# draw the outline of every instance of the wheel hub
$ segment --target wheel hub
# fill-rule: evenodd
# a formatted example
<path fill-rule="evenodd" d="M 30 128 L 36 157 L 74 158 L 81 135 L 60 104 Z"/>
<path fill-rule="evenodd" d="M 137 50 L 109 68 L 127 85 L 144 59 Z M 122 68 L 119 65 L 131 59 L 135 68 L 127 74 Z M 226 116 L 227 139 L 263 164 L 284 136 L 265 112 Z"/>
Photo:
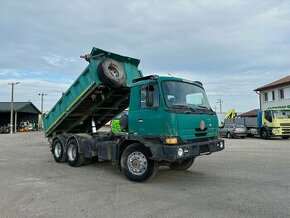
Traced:
<path fill-rule="evenodd" d="M 57 158 L 59 158 L 61 154 L 61 147 L 60 143 L 57 143 L 54 148 L 54 153 Z"/>
<path fill-rule="evenodd" d="M 109 66 L 109 68 L 108 68 L 111 75 L 116 78 L 119 78 L 119 73 L 117 69 L 113 66 Z"/>
<path fill-rule="evenodd" d="M 70 161 L 74 161 L 76 157 L 76 147 L 74 145 L 70 145 L 72 146 L 69 146 L 67 153 L 68 154 L 68 158 Z"/>
<path fill-rule="evenodd" d="M 128 156 L 127 164 L 130 171 L 132 173 L 136 175 L 140 175 L 144 174 L 147 169 L 148 165 L 147 159 L 144 155 L 143 153 L 139 152 L 134 152 Z"/>

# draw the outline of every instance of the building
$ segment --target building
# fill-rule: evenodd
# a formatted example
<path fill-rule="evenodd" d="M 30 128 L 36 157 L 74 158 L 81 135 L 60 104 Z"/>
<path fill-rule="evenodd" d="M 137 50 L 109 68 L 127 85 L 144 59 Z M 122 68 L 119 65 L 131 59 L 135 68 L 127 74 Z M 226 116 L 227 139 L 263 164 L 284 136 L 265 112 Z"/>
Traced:
<path fill-rule="evenodd" d="M 20 123 L 28 121 L 33 124 L 37 125 L 38 124 L 39 116 L 41 113 L 33 103 L 29 102 L 14 102 L 13 105 L 13 109 L 14 113 L 13 114 L 14 118 L 13 123 L 14 126 L 19 127 Z M 0 102 L 0 126 L 8 126 L 10 123 L 10 110 L 11 105 L 10 102 Z"/>
<path fill-rule="evenodd" d="M 290 110 L 290 75 L 288 75 L 288 76 L 268 84 L 254 90 L 255 91 L 259 94 L 260 104 L 260 109 L 265 110 L 271 108 L 289 108 Z"/>

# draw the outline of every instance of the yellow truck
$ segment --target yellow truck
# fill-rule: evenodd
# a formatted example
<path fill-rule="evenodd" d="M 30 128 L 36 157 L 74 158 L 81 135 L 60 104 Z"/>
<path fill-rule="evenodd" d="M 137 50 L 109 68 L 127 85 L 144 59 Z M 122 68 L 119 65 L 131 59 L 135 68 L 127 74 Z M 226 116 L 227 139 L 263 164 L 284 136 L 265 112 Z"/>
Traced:
<path fill-rule="evenodd" d="M 290 139 L 290 109 L 286 108 L 272 108 L 263 111 L 261 110 L 258 112 L 257 117 L 242 117 L 227 119 L 225 119 L 225 124 L 231 124 L 233 123 L 246 126 L 249 132 L 249 135 L 258 135 L 264 139 L 268 139 L 272 137 L 280 137 L 283 139 Z"/>

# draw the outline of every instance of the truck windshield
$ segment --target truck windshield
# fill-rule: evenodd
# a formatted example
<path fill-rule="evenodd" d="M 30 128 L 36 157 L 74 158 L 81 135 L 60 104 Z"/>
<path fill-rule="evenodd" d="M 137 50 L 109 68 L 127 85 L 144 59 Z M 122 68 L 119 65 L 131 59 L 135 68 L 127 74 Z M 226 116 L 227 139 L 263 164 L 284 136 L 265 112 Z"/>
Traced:
<path fill-rule="evenodd" d="M 196 85 L 190 83 L 178 81 L 165 81 L 162 83 L 162 87 L 167 107 L 172 108 L 177 106 L 181 107 L 183 106 L 184 108 L 189 107 L 195 109 L 201 108 L 206 109 L 210 109 L 210 106 L 205 93 L 204 89 Z"/>
<path fill-rule="evenodd" d="M 273 113 L 274 118 L 281 119 L 286 118 L 290 118 L 290 110 L 274 110 Z"/>

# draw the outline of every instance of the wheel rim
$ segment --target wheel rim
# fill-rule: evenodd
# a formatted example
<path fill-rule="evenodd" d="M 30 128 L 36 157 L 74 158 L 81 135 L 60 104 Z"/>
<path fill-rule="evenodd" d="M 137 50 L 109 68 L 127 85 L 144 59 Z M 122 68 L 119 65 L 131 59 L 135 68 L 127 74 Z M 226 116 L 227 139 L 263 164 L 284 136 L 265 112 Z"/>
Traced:
<path fill-rule="evenodd" d="M 111 65 L 107 68 L 109 69 L 109 73 L 115 78 L 119 78 L 120 74 L 119 76 L 119 71 L 118 70 L 115 66 Z"/>
<path fill-rule="evenodd" d="M 58 158 L 62 155 L 61 154 L 62 147 L 60 143 L 56 143 L 54 149 L 54 153 L 57 158 Z"/>
<path fill-rule="evenodd" d="M 71 144 L 70 144 L 68 148 L 67 153 L 69 161 L 74 161 L 76 158 L 76 151 L 77 153 L 75 145 Z"/>
<path fill-rule="evenodd" d="M 231 138 L 231 137 L 230 133 L 227 133 L 227 138 Z"/>
<path fill-rule="evenodd" d="M 148 167 L 148 164 L 147 159 L 143 153 L 139 152 L 133 152 L 133 153 L 129 155 L 127 161 L 127 165 L 129 170 L 132 174 L 140 176 L 141 175 L 145 173 Z"/>

